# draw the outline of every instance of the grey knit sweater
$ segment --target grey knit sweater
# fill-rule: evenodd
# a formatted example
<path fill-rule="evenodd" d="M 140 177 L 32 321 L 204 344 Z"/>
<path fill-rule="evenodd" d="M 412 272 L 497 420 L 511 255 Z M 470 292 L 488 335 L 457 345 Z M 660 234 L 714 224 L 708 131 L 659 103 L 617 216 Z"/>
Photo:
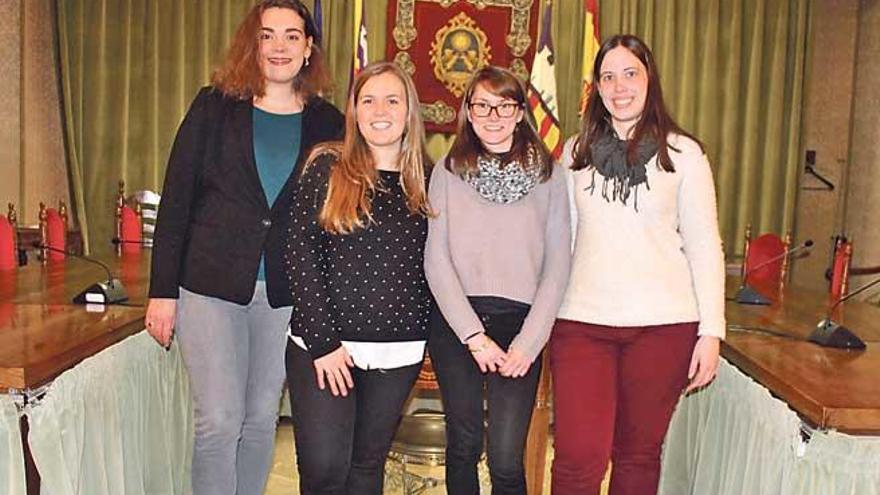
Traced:
<path fill-rule="evenodd" d="M 429 195 L 432 208 L 439 214 L 430 220 L 425 255 L 425 272 L 429 286 L 444 317 L 461 341 L 485 328 L 467 300 L 467 296 L 497 296 L 529 304 L 531 308 L 521 330 L 511 345 L 533 360 L 537 356 L 547 341 L 568 281 L 570 264 L 570 220 L 566 186 L 563 172 L 558 166 L 548 181 L 538 184 L 524 197 L 512 203 L 502 204 L 486 200 L 469 184 L 446 169 L 444 159 L 434 167 L 430 182 Z"/>

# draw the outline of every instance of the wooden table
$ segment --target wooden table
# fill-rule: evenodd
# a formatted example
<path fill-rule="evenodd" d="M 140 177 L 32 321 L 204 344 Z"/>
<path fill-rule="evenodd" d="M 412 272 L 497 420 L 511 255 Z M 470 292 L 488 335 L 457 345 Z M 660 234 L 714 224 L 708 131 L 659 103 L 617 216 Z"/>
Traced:
<path fill-rule="evenodd" d="M 107 278 L 106 272 L 99 266 L 81 259 L 69 257 L 63 262 L 50 262 L 44 265 L 32 260 L 29 265 L 10 271 L 0 271 L 0 303 L 31 304 L 61 304 L 70 305 L 73 298 L 89 285 Z M 104 253 L 94 257 L 105 263 L 114 275 L 123 282 L 129 297 L 126 304 L 145 305 L 149 282 L 149 268 L 150 258 L 148 253 L 119 255 Z"/>
<path fill-rule="evenodd" d="M 33 264 L 15 271 L 0 272 L 0 390 L 12 388 L 19 390 L 30 389 L 45 383 L 83 359 L 143 329 L 144 305 L 148 283 L 149 256 L 128 256 L 120 258 L 105 257 L 115 275 L 120 277 L 130 296 L 126 306 L 107 306 L 98 311 L 90 311 L 84 306 L 72 304 L 71 299 L 86 287 L 107 277 L 100 267 L 74 259 L 45 265 Z"/>
<path fill-rule="evenodd" d="M 726 312 L 729 326 L 768 330 L 791 336 L 787 338 L 730 330 L 722 350 L 724 357 L 786 403 L 813 426 L 857 434 L 880 434 L 880 323 L 880 307 L 856 301 L 848 301 L 840 305 L 833 316 L 836 321 L 846 326 L 867 343 L 865 351 L 851 351 L 821 347 L 805 340 L 818 322 L 825 317 L 829 303 L 828 294 L 787 286 L 782 298 L 770 306 L 749 306 L 727 301 Z M 728 299 L 735 295 L 739 281 L 730 279 L 727 288 Z"/>
<path fill-rule="evenodd" d="M 100 267 L 82 260 L 70 258 L 62 262 L 34 263 L 16 270 L 0 272 L 0 393 L 12 389 L 27 392 L 48 382 L 84 359 L 142 330 L 148 284 L 149 256 L 144 253 L 117 257 L 113 253 L 97 257 L 108 264 L 114 275 L 122 280 L 129 296 L 126 306 L 114 305 L 95 310 L 71 302 L 73 297 L 95 282 L 106 279 L 106 272 Z M 25 415 L 20 422 L 25 463 L 28 494 L 39 494 L 39 477 L 26 441 L 29 427 Z"/>

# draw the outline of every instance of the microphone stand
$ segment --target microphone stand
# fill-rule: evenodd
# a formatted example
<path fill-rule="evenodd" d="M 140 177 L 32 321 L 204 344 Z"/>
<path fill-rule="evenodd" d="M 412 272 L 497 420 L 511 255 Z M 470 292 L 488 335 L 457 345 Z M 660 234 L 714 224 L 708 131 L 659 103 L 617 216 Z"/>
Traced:
<path fill-rule="evenodd" d="M 770 305 L 772 301 L 748 284 L 748 276 L 759 269 L 793 254 L 801 250 L 812 248 L 813 242 L 811 239 L 801 244 L 767 260 L 751 268 L 744 274 L 740 288 L 735 299 L 738 304 L 761 305 Z"/>
<path fill-rule="evenodd" d="M 114 277 L 109 267 L 104 263 L 96 259 L 82 255 L 77 254 L 70 251 L 46 245 L 36 241 L 32 245 L 36 248 L 62 253 L 68 256 L 86 261 L 101 267 L 105 272 L 107 276 L 106 281 L 96 283 L 88 287 L 74 297 L 72 301 L 75 304 L 112 304 L 126 301 L 128 298 L 127 293 L 120 279 Z"/>
<path fill-rule="evenodd" d="M 841 298 L 829 308 L 824 319 L 820 322 L 808 338 L 809 341 L 824 347 L 831 347 L 852 350 L 862 350 L 866 349 L 866 344 L 856 335 L 850 330 L 832 319 L 832 315 L 837 307 L 842 303 L 854 296 L 861 293 L 874 286 L 880 283 L 880 277 L 853 291 Z"/>

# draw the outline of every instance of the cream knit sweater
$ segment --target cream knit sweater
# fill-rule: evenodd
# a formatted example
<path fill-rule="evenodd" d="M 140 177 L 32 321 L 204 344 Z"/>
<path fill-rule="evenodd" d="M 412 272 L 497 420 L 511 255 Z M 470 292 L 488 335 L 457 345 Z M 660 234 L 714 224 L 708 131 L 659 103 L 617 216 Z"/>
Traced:
<path fill-rule="evenodd" d="M 627 205 L 603 199 L 601 192 L 603 177 L 596 174 L 596 189 L 592 193 L 588 190 L 593 178 L 593 170 L 570 171 L 571 149 L 575 140 L 570 139 L 563 152 L 563 161 L 569 193 L 573 234 L 573 258 L 568 286 L 559 313 L 559 318 L 615 327 L 642 326 L 699 321 L 699 334 L 724 338 L 726 330 L 724 312 L 724 257 L 718 229 L 716 200 L 711 170 L 707 158 L 696 142 L 683 136 L 671 136 L 669 144 L 678 149 L 669 151 L 676 172 L 668 173 L 657 167 L 655 154 L 647 164 L 648 187 L 639 186 L 637 212 L 631 195 Z"/>

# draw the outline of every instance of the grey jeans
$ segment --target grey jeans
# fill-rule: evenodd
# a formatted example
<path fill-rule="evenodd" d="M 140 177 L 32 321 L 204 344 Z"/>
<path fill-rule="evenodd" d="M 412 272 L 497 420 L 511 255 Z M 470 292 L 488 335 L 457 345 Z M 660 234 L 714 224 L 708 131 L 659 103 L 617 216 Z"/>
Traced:
<path fill-rule="evenodd" d="M 287 325 L 291 308 L 274 309 L 269 306 L 264 282 L 257 282 L 254 297 L 248 305 L 240 305 L 212 297 L 203 296 L 181 289 L 178 305 L 177 337 L 189 376 L 194 406 L 195 433 L 192 472 L 193 495 L 262 495 L 272 460 L 279 402 L 285 375 L 284 358 Z"/>

